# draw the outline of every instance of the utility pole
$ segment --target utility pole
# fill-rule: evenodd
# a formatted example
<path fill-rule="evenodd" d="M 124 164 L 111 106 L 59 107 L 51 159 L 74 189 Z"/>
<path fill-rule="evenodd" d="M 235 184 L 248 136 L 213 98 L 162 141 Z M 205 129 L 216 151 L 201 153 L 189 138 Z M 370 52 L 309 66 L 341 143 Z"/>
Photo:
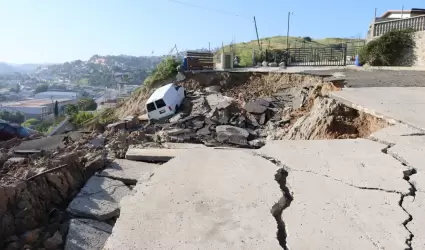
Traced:
<path fill-rule="evenodd" d="M 289 48 L 289 38 L 290 22 L 290 17 L 292 13 L 293 15 L 293 12 L 288 12 L 287 28 L 287 32 L 286 47 L 287 51 Z"/>
<path fill-rule="evenodd" d="M 257 40 L 260 52 L 262 49 L 260 43 L 258 32 L 258 30 L 255 15 L 254 18 L 255 30 L 256 32 Z"/>
<path fill-rule="evenodd" d="M 404 9 L 404 5 L 402 6 L 401 15 L 401 19 L 403 19 Z"/>
<path fill-rule="evenodd" d="M 375 8 L 374 19 L 374 23 L 376 21 L 377 13 L 377 8 Z"/>

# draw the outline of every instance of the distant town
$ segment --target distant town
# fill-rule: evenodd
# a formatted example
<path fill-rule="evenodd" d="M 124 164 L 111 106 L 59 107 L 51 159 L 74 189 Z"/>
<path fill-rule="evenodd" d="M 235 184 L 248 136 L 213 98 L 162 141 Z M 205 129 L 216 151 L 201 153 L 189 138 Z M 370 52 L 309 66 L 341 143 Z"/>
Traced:
<path fill-rule="evenodd" d="M 26 125 L 33 125 L 39 123 L 57 122 L 57 117 L 63 117 L 67 115 L 66 110 L 67 105 L 78 105 L 82 102 L 96 103 L 83 111 L 94 111 L 114 107 L 122 99 L 127 97 L 140 86 L 144 80 L 160 61 L 160 57 L 102 56 L 95 55 L 87 61 L 80 60 L 54 65 L 42 65 L 29 72 L 0 72 L 0 119 L 15 123 L 22 123 L 31 119 L 32 123 Z"/>

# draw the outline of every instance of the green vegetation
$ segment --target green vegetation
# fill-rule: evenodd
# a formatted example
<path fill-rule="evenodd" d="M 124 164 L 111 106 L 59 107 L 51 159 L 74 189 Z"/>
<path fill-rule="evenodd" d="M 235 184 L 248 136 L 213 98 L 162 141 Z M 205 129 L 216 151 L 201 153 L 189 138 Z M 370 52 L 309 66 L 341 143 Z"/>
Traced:
<path fill-rule="evenodd" d="M 97 103 L 93 100 L 95 99 L 89 98 L 83 98 L 79 100 L 77 105 L 79 110 L 82 111 L 93 111 L 97 109 Z"/>
<path fill-rule="evenodd" d="M 413 30 L 407 29 L 405 30 L 396 30 L 389 32 L 374 40 L 368 43 L 360 52 L 360 61 L 362 65 L 367 64 L 374 66 L 404 66 L 404 54 L 407 50 L 412 49 L 415 45 L 413 38 Z"/>
<path fill-rule="evenodd" d="M 160 82 L 168 79 L 171 77 L 175 76 L 177 73 L 177 67 L 180 63 L 175 58 L 171 57 L 168 57 L 164 59 L 164 60 L 160 62 L 156 68 L 145 80 L 143 84 L 146 87 L 150 87 L 158 82 Z"/>
<path fill-rule="evenodd" d="M 61 116 L 63 117 L 57 117 L 53 120 L 47 120 L 41 121 L 37 119 L 33 118 L 31 118 L 27 120 L 21 124 L 24 127 L 30 127 L 40 132 L 44 133 L 48 133 L 51 131 L 62 122 L 65 118 L 65 117 Z"/>
<path fill-rule="evenodd" d="M 0 119 L 13 123 L 16 123 L 21 124 L 23 121 L 24 123 L 25 118 L 23 114 L 19 112 L 11 112 L 3 110 L 4 111 L 0 111 Z"/>
<path fill-rule="evenodd" d="M 65 112 L 69 117 L 70 115 L 70 121 L 75 125 L 79 127 L 83 125 L 90 120 L 92 120 L 95 116 L 94 112 L 88 112 L 96 109 L 97 105 L 94 101 L 93 99 L 88 98 L 84 98 L 80 100 L 79 100 L 78 104 L 74 105 L 75 104 L 70 104 L 65 106 Z"/>
<path fill-rule="evenodd" d="M 50 85 L 44 84 L 42 85 L 37 86 L 34 93 L 37 94 L 37 93 L 46 92 L 48 90 L 49 86 Z"/>
<path fill-rule="evenodd" d="M 37 119 L 35 118 L 31 118 L 27 120 L 21 124 L 22 126 L 26 127 L 30 127 L 39 123 L 41 122 Z"/>
<path fill-rule="evenodd" d="M 363 40 L 356 39 L 356 40 L 351 39 L 339 38 L 311 39 L 313 38 L 307 36 L 305 37 L 288 37 L 289 45 L 292 48 L 314 47 L 323 46 L 339 46 L 343 43 L 350 42 L 356 42 L 363 43 Z M 233 51 L 236 55 L 240 57 L 240 66 L 252 66 L 252 54 L 254 49 L 259 56 L 259 49 L 257 40 L 251 40 L 253 41 L 241 43 L 228 45 L 223 48 L 218 49 L 216 52 L 219 53 L 223 51 L 228 52 Z M 263 51 L 268 50 L 283 50 L 287 48 L 287 41 L 286 36 L 277 36 L 273 37 L 264 38 L 260 39 L 260 43 Z"/>
<path fill-rule="evenodd" d="M 94 118 L 94 114 L 92 112 L 82 111 L 78 111 L 78 112 L 73 114 L 71 117 L 70 121 L 75 125 L 79 127 L 86 123 L 88 121 Z"/>

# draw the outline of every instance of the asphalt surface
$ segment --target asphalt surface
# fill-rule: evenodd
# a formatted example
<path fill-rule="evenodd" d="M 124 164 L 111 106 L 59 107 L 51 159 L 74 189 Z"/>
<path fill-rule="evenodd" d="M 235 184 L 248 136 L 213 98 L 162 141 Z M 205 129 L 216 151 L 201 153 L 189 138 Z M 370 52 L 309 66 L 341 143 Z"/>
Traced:
<path fill-rule="evenodd" d="M 341 76 L 346 79 L 347 85 L 345 86 L 354 88 L 363 87 L 425 87 L 425 71 L 401 70 L 372 70 L 368 71 L 348 69 L 331 69 L 327 70 L 312 70 L 304 71 L 304 73 L 308 73 L 322 75 L 331 75 L 335 73 L 341 73 L 345 76 Z"/>

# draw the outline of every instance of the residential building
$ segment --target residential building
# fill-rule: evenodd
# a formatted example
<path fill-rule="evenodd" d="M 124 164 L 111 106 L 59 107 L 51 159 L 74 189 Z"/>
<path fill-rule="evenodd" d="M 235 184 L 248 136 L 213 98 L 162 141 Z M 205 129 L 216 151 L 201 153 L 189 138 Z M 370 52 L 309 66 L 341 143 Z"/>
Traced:
<path fill-rule="evenodd" d="M 375 18 L 369 27 L 367 36 L 367 40 L 371 40 L 388 32 L 392 30 L 396 30 L 405 29 L 409 28 L 415 31 L 425 31 L 425 9 L 414 8 L 410 10 L 390 10 L 386 12 L 380 16 Z"/>
<path fill-rule="evenodd" d="M 379 17 L 376 17 L 375 22 L 391 21 L 393 20 L 409 18 L 422 15 L 425 15 L 425 9 L 419 9 L 415 8 L 417 9 L 405 10 L 389 10 L 387 11 Z"/>
<path fill-rule="evenodd" d="M 48 91 L 44 92 L 41 92 L 34 95 L 34 98 L 37 99 L 54 99 L 52 100 L 59 99 L 80 99 L 81 97 L 81 95 L 80 94 L 76 92 L 54 91 Z"/>

